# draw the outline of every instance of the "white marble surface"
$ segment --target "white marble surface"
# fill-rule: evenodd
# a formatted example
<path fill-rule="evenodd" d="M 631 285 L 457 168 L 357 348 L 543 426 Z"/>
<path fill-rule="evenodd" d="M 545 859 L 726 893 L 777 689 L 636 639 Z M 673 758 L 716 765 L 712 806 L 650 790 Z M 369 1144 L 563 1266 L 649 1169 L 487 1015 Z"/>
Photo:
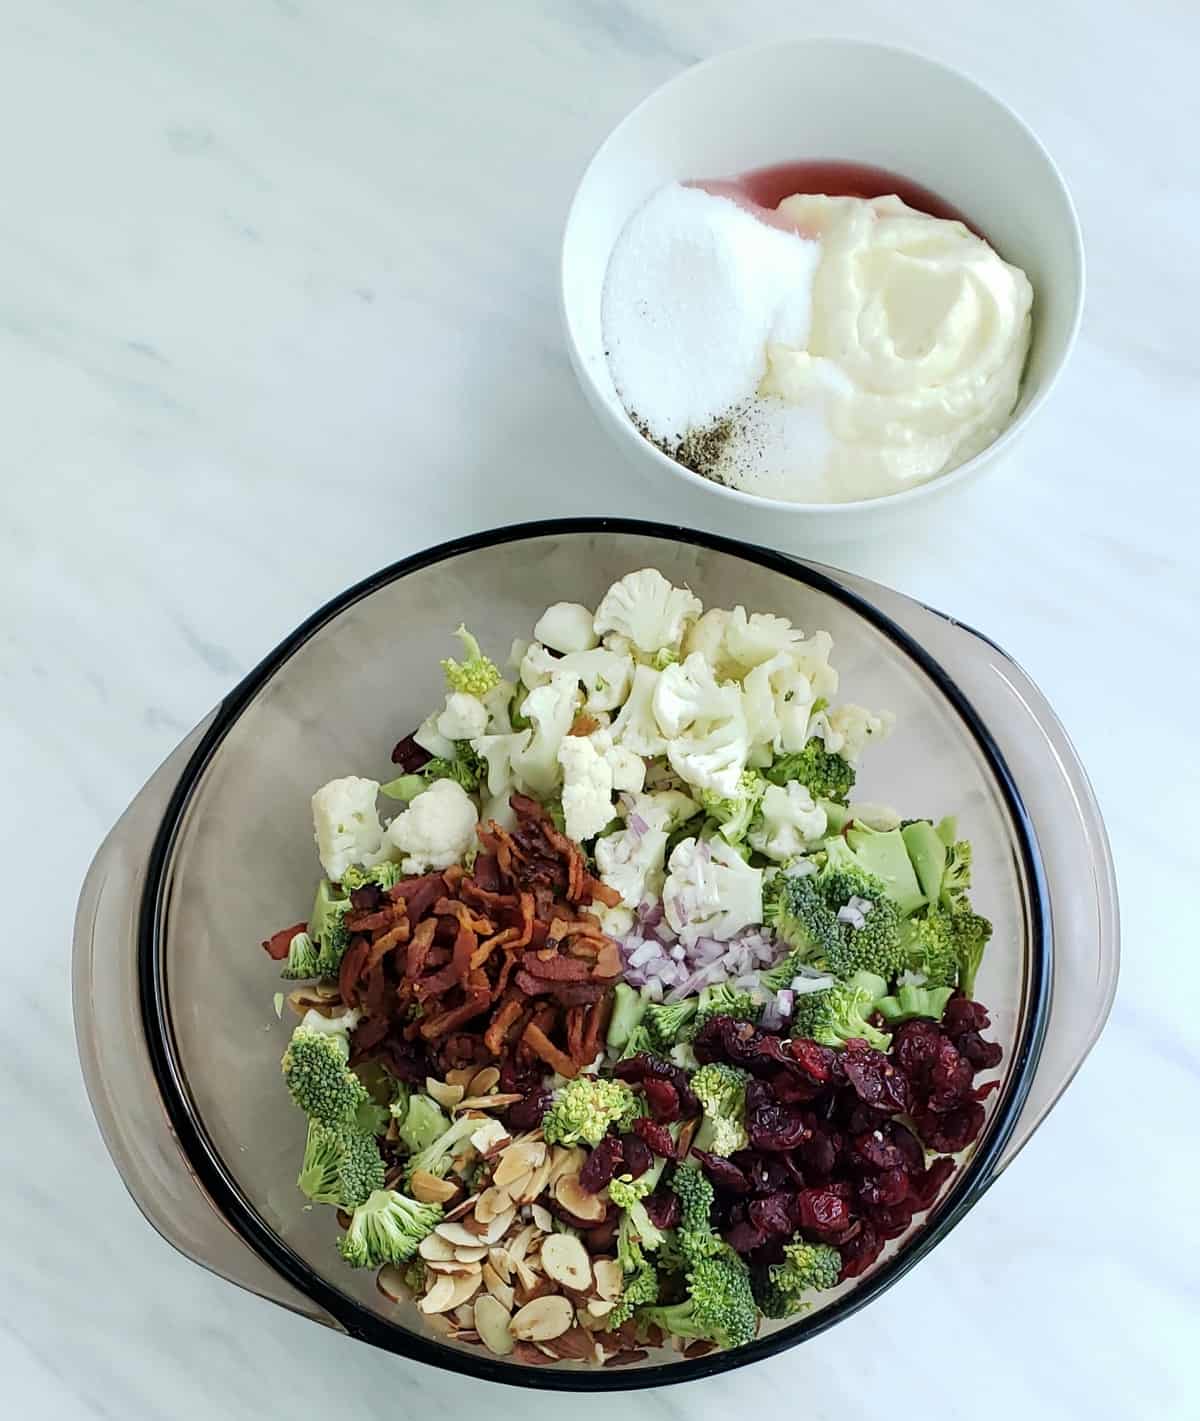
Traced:
<path fill-rule="evenodd" d="M 584 408 L 561 349 L 555 299 L 556 240 L 573 181 L 609 125 L 650 88 L 700 56 L 803 26 L 806 7 L 627 0 L 427 6 L 411 0 L 46 0 L 6 8 L 0 26 L 0 560 L 2 856 L 8 884 L 6 1067 L 0 1072 L 0 1362 L 7 1415 L 57 1417 L 404 1416 L 481 1403 L 497 1416 L 611 1415 L 613 1403 L 492 1391 L 358 1347 L 221 1283 L 161 1244 L 127 1199 L 95 1131 L 74 1060 L 67 985 L 68 943 L 76 889 L 97 843 L 143 780 L 189 726 L 312 607 L 378 565 L 449 534 L 525 517 L 600 511 L 670 517 L 769 539 L 773 530 L 686 491 L 638 488 Z M 846 0 L 837 20 L 844 31 L 909 43 L 967 68 L 1015 104 L 1043 134 L 1076 193 L 1089 244 L 1091 293 L 1082 341 L 1059 392 L 1006 469 L 887 543 L 844 547 L 835 557 L 984 627 L 1038 678 L 1074 736 L 1108 816 L 1123 891 L 1126 956 L 1120 994 L 1105 1038 L 1043 1130 L 950 1240 L 882 1301 L 799 1351 L 728 1378 L 634 1397 L 621 1405 L 640 1418 L 786 1407 L 810 1417 L 1197 1416 L 1196 935 L 1181 896 L 1195 888 L 1197 653 L 1196 270 L 1199 13 L 1178 0 L 897 6 Z"/>

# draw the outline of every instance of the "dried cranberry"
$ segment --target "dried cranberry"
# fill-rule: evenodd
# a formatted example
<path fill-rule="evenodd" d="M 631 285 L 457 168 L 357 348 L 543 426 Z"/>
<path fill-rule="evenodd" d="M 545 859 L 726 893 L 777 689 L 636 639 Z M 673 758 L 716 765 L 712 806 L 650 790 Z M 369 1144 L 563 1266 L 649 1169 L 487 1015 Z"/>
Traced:
<path fill-rule="evenodd" d="M 882 1053 L 871 1048 L 863 1041 L 854 1039 L 848 1043 L 842 1059 L 843 1069 L 858 1095 L 867 1104 L 891 1109 L 897 1112 L 907 1112 L 911 1105 L 912 1093 L 908 1077 Z"/>
<path fill-rule="evenodd" d="M 639 1052 L 616 1063 L 613 1069 L 614 1076 L 631 1084 L 640 1084 L 650 1078 L 671 1080 L 677 1068 L 671 1063 L 665 1061 L 646 1052 Z"/>
<path fill-rule="evenodd" d="M 747 1220 L 737 1223 L 724 1234 L 724 1240 L 736 1253 L 743 1255 L 753 1253 L 766 1243 L 768 1237 Z"/>
<path fill-rule="evenodd" d="M 932 1206 L 947 1181 L 954 1174 L 956 1167 L 955 1161 L 947 1156 L 942 1156 L 932 1161 L 928 1168 L 910 1179 L 910 1202 L 915 1212 L 923 1212 Z"/>
<path fill-rule="evenodd" d="M 985 1041 L 977 1031 L 967 1031 L 953 1037 L 959 1050 L 970 1063 L 975 1071 L 989 1070 L 999 1065 L 1003 1055 L 1002 1049 L 998 1043 Z"/>
<path fill-rule="evenodd" d="M 747 1113 L 746 1124 L 750 1142 L 754 1149 L 769 1152 L 780 1152 L 792 1150 L 811 1134 L 802 1114 L 793 1107 L 771 1103 L 759 1105 Z"/>
<path fill-rule="evenodd" d="M 729 1159 L 709 1152 L 693 1148 L 691 1154 L 698 1159 L 705 1173 L 717 1189 L 735 1195 L 744 1195 L 750 1192 L 750 1184 L 744 1173 Z"/>
<path fill-rule="evenodd" d="M 677 1195 L 672 1190 L 664 1189 L 654 1191 L 646 1197 L 643 1203 L 652 1224 L 662 1230 L 673 1228 L 678 1224 L 681 1216 L 681 1206 Z"/>
<path fill-rule="evenodd" d="M 808 1104 L 821 1093 L 822 1087 L 814 1084 L 792 1072 L 780 1070 L 769 1078 L 770 1087 L 776 1099 L 782 1104 Z"/>
<path fill-rule="evenodd" d="M 884 1241 L 869 1223 L 865 1223 L 856 1235 L 840 1246 L 842 1261 L 841 1279 L 860 1276 L 876 1261 L 883 1248 Z"/>
<path fill-rule="evenodd" d="M 793 1183 L 794 1168 L 786 1155 L 762 1155 L 748 1150 L 738 1152 L 731 1158 L 748 1180 L 751 1192 L 757 1195 L 766 1195 L 788 1187 Z"/>
<path fill-rule="evenodd" d="M 898 1065 L 910 1078 L 913 1083 L 919 1086 L 936 1058 L 943 1035 L 937 1025 L 927 1019 L 916 1019 L 899 1025 L 893 1036 L 891 1054 Z"/>
<path fill-rule="evenodd" d="M 604 1137 L 588 1156 L 579 1175 L 579 1182 L 583 1189 L 590 1193 L 599 1193 L 620 1171 L 623 1161 L 621 1141 L 616 1137 L 610 1135 Z"/>
<path fill-rule="evenodd" d="M 891 1141 L 889 1128 L 884 1127 L 852 1138 L 851 1145 L 853 1152 L 864 1162 L 876 1170 L 901 1169 L 904 1164 L 904 1156 L 900 1148 Z"/>
<path fill-rule="evenodd" d="M 615 1250 L 620 1221 L 619 1211 L 612 1210 L 609 1217 L 601 1224 L 588 1226 L 584 1234 L 584 1242 L 589 1252 L 595 1255 L 611 1255 Z"/>
<path fill-rule="evenodd" d="M 915 1119 L 919 1133 L 927 1148 L 941 1154 L 955 1154 L 964 1149 L 976 1139 L 984 1121 L 984 1107 L 973 1100 L 966 1104 L 941 1114 L 930 1112 L 923 1113 Z"/>
<path fill-rule="evenodd" d="M 375 909 L 379 904 L 382 898 L 381 888 L 374 884 L 367 884 L 350 892 L 350 899 L 351 907 L 356 911 L 367 911 Z"/>
<path fill-rule="evenodd" d="M 633 1122 L 633 1130 L 655 1155 L 669 1159 L 675 1157 L 675 1143 L 665 1126 L 652 1120 L 648 1117 L 642 1117 Z"/>
<path fill-rule="evenodd" d="M 819 1234 L 835 1232 L 846 1227 L 852 1221 L 848 1203 L 831 1190 L 821 1189 L 805 1189 L 794 1196 L 793 1210 L 797 1225 L 805 1230 Z"/>
<path fill-rule="evenodd" d="M 908 1176 L 901 1167 L 882 1169 L 878 1174 L 864 1178 L 859 1185 L 859 1196 L 864 1204 L 871 1205 L 893 1206 L 903 1201 L 909 1193 Z"/>
<path fill-rule="evenodd" d="M 851 1107 L 844 1121 L 846 1132 L 852 1136 L 867 1134 L 891 1124 L 891 1114 L 888 1110 L 864 1104 L 856 1095 L 850 1095 L 849 1102 Z"/>
<path fill-rule="evenodd" d="M 902 1167 L 911 1175 L 920 1174 L 925 1168 L 925 1152 L 919 1141 L 907 1127 L 897 1122 L 892 1122 L 890 1135 L 891 1141 L 900 1154 Z"/>
<path fill-rule="evenodd" d="M 837 1053 L 831 1048 L 806 1039 L 794 1039 L 789 1044 L 790 1055 L 793 1061 L 813 1085 L 827 1085 L 839 1076 Z"/>
<path fill-rule="evenodd" d="M 778 1192 L 764 1197 L 752 1199 L 747 1208 L 748 1221 L 763 1234 L 769 1236 L 783 1235 L 790 1236 L 794 1230 L 792 1202 L 794 1198 L 790 1193 Z"/>
<path fill-rule="evenodd" d="M 514 1054 L 509 1054 L 500 1063 L 500 1074 L 499 1089 L 505 1093 L 518 1093 L 525 1094 L 542 1089 L 543 1069 L 539 1060 L 534 1063 L 519 1063 Z"/>
<path fill-rule="evenodd" d="M 626 1133 L 620 1137 L 623 1160 L 622 1174 L 628 1174 L 633 1179 L 638 1179 L 649 1169 L 653 1161 L 653 1153 L 647 1144 L 636 1134 Z"/>
<path fill-rule="evenodd" d="M 797 1150 L 803 1172 L 812 1180 L 829 1179 L 836 1167 L 841 1146 L 841 1136 L 822 1127 L 814 1130 L 810 1138 L 802 1141 Z"/>
<path fill-rule="evenodd" d="M 672 1123 L 680 1118 L 680 1102 L 678 1093 L 673 1084 L 667 1081 L 648 1077 L 641 1084 L 653 1118 L 660 1123 Z"/>
<path fill-rule="evenodd" d="M 943 1014 L 941 1022 L 942 1029 L 952 1037 L 960 1033 L 968 1031 L 980 1032 L 990 1026 L 990 1017 L 986 1008 L 980 1004 L 967 998 L 960 993 L 955 993 L 948 1002 Z"/>
<path fill-rule="evenodd" d="M 433 758 L 431 754 L 416 743 L 415 738 L 411 734 L 398 741 L 391 754 L 391 761 L 400 766 L 404 774 L 412 774 L 419 770 Z"/>
<path fill-rule="evenodd" d="M 505 1122 L 509 1129 L 518 1132 L 527 1132 L 539 1127 L 552 1102 L 552 1096 L 550 1092 L 539 1086 L 524 1095 L 521 1100 L 512 1104 L 505 1113 Z"/>
<path fill-rule="evenodd" d="M 882 1240 L 889 1240 L 899 1237 L 912 1226 L 914 1211 L 911 1200 L 906 1200 L 891 1206 L 882 1205 L 870 1208 L 870 1226 Z"/>
<path fill-rule="evenodd" d="M 925 1085 L 928 1092 L 927 1107 L 934 1111 L 947 1111 L 962 1103 L 970 1097 L 973 1085 L 973 1071 L 969 1063 L 949 1038 L 943 1038 L 939 1045 L 936 1057 L 930 1067 Z"/>

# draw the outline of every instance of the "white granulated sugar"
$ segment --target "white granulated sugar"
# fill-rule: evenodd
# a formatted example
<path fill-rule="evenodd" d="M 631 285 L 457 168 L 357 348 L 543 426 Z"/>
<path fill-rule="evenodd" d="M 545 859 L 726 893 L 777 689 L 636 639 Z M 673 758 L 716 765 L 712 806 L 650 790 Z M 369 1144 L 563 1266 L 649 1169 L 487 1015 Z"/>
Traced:
<path fill-rule="evenodd" d="M 821 244 L 764 224 L 731 200 L 674 183 L 659 190 L 626 224 L 611 254 L 602 297 L 602 332 L 612 379 L 623 404 L 654 439 L 673 447 L 690 431 L 704 430 L 753 398 L 766 369 L 766 345 L 773 341 L 803 350 L 808 338 L 813 280 Z"/>

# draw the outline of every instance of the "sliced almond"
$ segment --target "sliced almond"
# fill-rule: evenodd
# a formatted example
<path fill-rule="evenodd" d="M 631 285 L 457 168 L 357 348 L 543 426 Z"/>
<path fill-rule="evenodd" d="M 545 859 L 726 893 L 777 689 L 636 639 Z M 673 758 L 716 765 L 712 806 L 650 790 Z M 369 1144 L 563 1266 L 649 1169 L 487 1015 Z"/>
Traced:
<path fill-rule="evenodd" d="M 515 1209 L 511 1206 L 485 1224 L 473 1218 L 465 1218 L 452 1223 L 445 1221 L 437 1226 L 437 1232 L 454 1244 L 470 1247 L 482 1245 L 488 1247 L 498 1242 L 507 1232 L 515 1217 Z"/>
<path fill-rule="evenodd" d="M 554 1197 L 571 1215 L 588 1223 L 600 1223 L 606 1214 L 606 1204 L 602 1198 L 583 1189 L 577 1177 L 573 1175 L 563 1175 L 556 1182 L 554 1188 Z"/>
<path fill-rule="evenodd" d="M 503 1186 L 515 1202 L 522 1202 L 529 1189 L 530 1185 L 536 1174 L 537 1170 L 526 1170 L 515 1178 L 507 1181 Z"/>
<path fill-rule="evenodd" d="M 412 1197 L 420 1202 L 444 1204 L 455 1198 L 459 1191 L 458 1186 L 448 1180 L 440 1178 L 424 1170 L 418 1169 L 412 1172 L 408 1184 L 408 1190 Z"/>
<path fill-rule="evenodd" d="M 611 1258 L 602 1258 L 591 1261 L 596 1287 L 601 1299 L 614 1300 L 619 1297 L 623 1286 L 623 1271 L 619 1262 Z"/>
<path fill-rule="evenodd" d="M 518 1261 L 524 1259 L 527 1250 L 538 1233 L 537 1225 L 527 1224 L 511 1239 L 507 1243 L 507 1251 L 510 1262 L 513 1266 Z"/>
<path fill-rule="evenodd" d="M 505 1307 L 506 1311 L 511 1311 L 514 1301 L 514 1289 L 507 1283 L 502 1281 L 490 1264 L 484 1264 L 482 1268 L 482 1275 L 485 1289 Z"/>
<path fill-rule="evenodd" d="M 450 1261 L 455 1257 L 453 1244 L 435 1231 L 422 1239 L 418 1247 L 418 1253 L 425 1261 Z"/>
<path fill-rule="evenodd" d="M 482 1111 L 501 1109 L 520 1100 L 521 1096 L 517 1094 L 503 1095 L 493 1093 L 465 1098 L 458 1105 L 457 1110 L 461 1112 L 469 1110 Z"/>
<path fill-rule="evenodd" d="M 497 1216 L 512 1208 L 513 1201 L 506 1189 L 493 1186 L 484 1190 L 477 1201 L 474 1212 L 475 1219 L 482 1224 L 490 1224 Z"/>
<path fill-rule="evenodd" d="M 514 1260 L 514 1272 L 521 1289 L 528 1293 L 534 1292 L 541 1281 L 524 1259 Z"/>
<path fill-rule="evenodd" d="M 468 1231 L 461 1221 L 448 1222 L 444 1221 L 436 1226 L 435 1233 L 454 1246 L 474 1247 L 478 1245 L 478 1240 L 476 1235 Z M 449 1255 L 453 1258 L 453 1249 Z"/>
<path fill-rule="evenodd" d="M 500 1078 L 500 1070 L 494 1066 L 486 1066 L 475 1073 L 471 1078 L 467 1086 L 467 1093 L 472 1096 L 482 1096 L 493 1090 L 498 1085 Z"/>
<path fill-rule="evenodd" d="M 427 1077 L 425 1082 L 426 1092 L 446 1110 L 452 1110 L 463 1100 L 465 1093 L 464 1085 L 453 1085 L 437 1080 L 432 1077 Z"/>
<path fill-rule="evenodd" d="M 535 1299 L 519 1310 L 511 1319 L 510 1332 L 515 1339 L 529 1341 L 544 1341 L 560 1336 L 570 1328 L 574 1320 L 574 1311 L 569 1301 L 563 1297 L 552 1295 Z"/>
<path fill-rule="evenodd" d="M 475 1326 L 474 1309 L 472 1304 L 467 1303 L 455 1308 L 453 1314 L 454 1321 L 460 1329 L 473 1330 Z"/>
<path fill-rule="evenodd" d="M 451 1308 L 456 1308 L 472 1299 L 482 1285 L 481 1271 L 477 1268 L 472 1274 L 453 1277 L 454 1291 L 452 1295 Z"/>
<path fill-rule="evenodd" d="M 472 1145 L 485 1158 L 500 1151 L 510 1143 L 510 1138 L 506 1129 L 498 1120 L 488 1117 L 483 1121 L 478 1129 L 469 1137 Z"/>
<path fill-rule="evenodd" d="M 503 1356 L 512 1352 L 514 1343 L 509 1326 L 511 1314 L 493 1294 L 479 1296 L 475 1304 L 475 1325 L 484 1344 L 493 1354 Z"/>
<path fill-rule="evenodd" d="M 543 1142 L 527 1141 L 512 1144 L 502 1153 L 493 1178 L 493 1184 L 503 1186 L 540 1166 L 546 1157 L 546 1146 Z"/>
<path fill-rule="evenodd" d="M 523 1203 L 531 1203 L 540 1197 L 547 1187 L 551 1166 L 552 1165 L 548 1157 L 539 1168 L 535 1170 L 528 1186 L 518 1195 L 513 1196 Z"/>
<path fill-rule="evenodd" d="M 462 1086 L 466 1090 L 474 1075 L 478 1073 L 476 1067 L 456 1068 L 446 1072 L 445 1079 L 450 1086 Z"/>
<path fill-rule="evenodd" d="M 543 1271 L 551 1278 L 565 1286 L 582 1291 L 592 1286 L 592 1268 L 586 1249 L 575 1235 L 559 1233 L 547 1236 L 542 1244 L 541 1257 Z"/>
<path fill-rule="evenodd" d="M 609 1299 L 598 1299 L 590 1301 L 586 1304 L 586 1310 L 589 1315 L 597 1319 L 606 1317 L 616 1305 L 616 1298 Z"/>
<path fill-rule="evenodd" d="M 445 1312 L 454 1306 L 455 1279 L 448 1275 L 439 1275 L 423 1298 L 418 1303 L 419 1310 L 427 1314 L 436 1314 Z"/>
<path fill-rule="evenodd" d="M 581 1148 L 568 1148 L 556 1145 L 552 1153 L 548 1183 L 552 1185 L 563 1175 L 579 1175 L 586 1161 L 586 1152 Z"/>
<path fill-rule="evenodd" d="M 404 1282 L 401 1272 L 394 1264 L 385 1264 L 379 1269 L 376 1279 L 377 1290 L 391 1302 L 399 1302 L 410 1296 L 410 1291 Z"/>
<path fill-rule="evenodd" d="M 512 1265 L 512 1260 L 507 1248 L 500 1246 L 494 1246 L 489 1249 L 489 1263 L 503 1282 L 507 1282 L 511 1279 Z"/>
<path fill-rule="evenodd" d="M 463 1263 L 482 1263 L 487 1256 L 488 1250 L 486 1246 L 478 1245 L 473 1247 L 463 1246 L 455 1246 L 454 1255 L 456 1260 Z"/>
<path fill-rule="evenodd" d="M 553 1229 L 553 1217 L 544 1206 L 534 1203 L 531 1210 L 531 1215 L 533 1223 L 545 1232 L 550 1233 Z"/>
<path fill-rule="evenodd" d="M 463 1276 L 472 1275 L 480 1271 L 480 1264 L 468 1264 L 453 1258 L 449 1260 L 427 1260 L 426 1265 L 428 1269 L 434 1272 L 455 1276 Z"/>

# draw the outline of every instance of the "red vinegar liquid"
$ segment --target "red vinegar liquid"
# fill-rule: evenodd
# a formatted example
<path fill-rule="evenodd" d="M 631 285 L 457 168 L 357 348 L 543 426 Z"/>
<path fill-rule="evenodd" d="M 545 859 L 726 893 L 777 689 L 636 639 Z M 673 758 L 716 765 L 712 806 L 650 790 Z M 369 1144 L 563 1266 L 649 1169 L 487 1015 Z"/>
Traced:
<path fill-rule="evenodd" d="M 755 210 L 762 220 L 791 231 L 795 226 L 780 219 L 773 211 L 783 199 L 798 193 L 871 198 L 894 194 L 911 207 L 933 217 L 961 222 L 978 235 L 982 235 L 964 214 L 931 190 L 900 175 L 878 167 L 843 161 L 822 159 L 786 162 L 755 169 L 729 179 L 700 180 L 691 184 L 715 195 L 728 197 Z"/>

